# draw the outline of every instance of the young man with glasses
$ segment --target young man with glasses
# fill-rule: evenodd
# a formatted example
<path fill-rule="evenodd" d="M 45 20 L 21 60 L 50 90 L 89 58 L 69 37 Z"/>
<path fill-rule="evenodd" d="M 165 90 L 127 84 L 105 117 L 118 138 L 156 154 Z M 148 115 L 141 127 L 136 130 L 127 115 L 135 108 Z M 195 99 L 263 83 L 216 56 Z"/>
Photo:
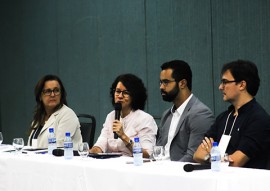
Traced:
<path fill-rule="evenodd" d="M 179 60 L 175 60 L 164 63 L 161 67 L 162 70 L 160 74 L 160 89 L 163 100 L 174 103 L 172 107 L 164 112 L 162 116 L 158 131 L 157 145 L 164 146 L 165 150 L 165 158 L 174 161 L 193 162 L 193 155 L 203 137 L 214 121 L 214 117 L 210 109 L 192 94 L 192 72 L 189 66 L 186 62 Z"/>
<path fill-rule="evenodd" d="M 213 141 L 219 142 L 219 146 L 222 156 L 226 153 L 229 154 L 230 162 L 230 166 L 267 169 L 268 152 L 270 148 L 270 118 L 266 111 L 257 102 L 255 98 L 260 85 L 260 79 L 258 74 L 258 70 L 255 64 L 249 61 L 237 60 L 224 65 L 221 72 L 221 83 L 218 88 L 222 92 L 224 101 L 231 103 L 231 106 L 217 117 L 215 123 L 207 133 L 201 144 L 198 148 L 194 155 L 194 160 L 201 163 L 205 163 L 209 162 L 211 148 Z"/>

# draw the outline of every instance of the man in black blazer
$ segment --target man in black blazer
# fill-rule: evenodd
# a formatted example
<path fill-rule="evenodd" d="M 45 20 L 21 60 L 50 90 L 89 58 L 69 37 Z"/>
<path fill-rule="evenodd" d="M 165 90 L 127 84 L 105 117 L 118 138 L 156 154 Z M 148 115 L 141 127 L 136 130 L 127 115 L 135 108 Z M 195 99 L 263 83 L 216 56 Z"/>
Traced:
<path fill-rule="evenodd" d="M 181 60 L 175 60 L 162 64 L 160 75 L 160 89 L 162 97 L 164 101 L 172 102 L 174 105 L 163 113 L 159 127 L 157 141 L 157 145 L 162 145 L 165 149 L 165 158 L 174 161 L 193 162 L 193 155 L 208 129 L 210 128 L 214 121 L 214 117 L 212 111 L 197 98 L 192 93 L 192 72 L 188 64 Z"/>

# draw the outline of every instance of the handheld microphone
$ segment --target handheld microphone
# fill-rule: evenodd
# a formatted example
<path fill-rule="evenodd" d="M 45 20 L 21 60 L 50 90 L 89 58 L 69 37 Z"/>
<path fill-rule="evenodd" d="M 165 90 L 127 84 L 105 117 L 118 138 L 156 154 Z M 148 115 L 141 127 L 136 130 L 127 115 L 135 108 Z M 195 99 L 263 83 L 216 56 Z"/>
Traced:
<path fill-rule="evenodd" d="M 52 153 L 55 157 L 56 156 L 64 156 L 64 150 L 59 148 L 55 149 L 52 151 Z M 73 150 L 73 155 L 76 156 L 80 156 L 78 152 L 79 151 Z"/>
<path fill-rule="evenodd" d="M 52 152 L 53 155 L 56 156 L 64 156 L 64 150 L 62 149 L 54 149 Z"/>
<path fill-rule="evenodd" d="M 197 165 L 189 164 L 185 164 L 183 167 L 184 171 L 188 172 L 192 172 L 194 170 L 200 170 L 211 169 L 211 165 L 209 164 L 202 165 L 198 164 Z"/>
<path fill-rule="evenodd" d="M 116 103 L 115 106 L 115 118 L 116 120 L 120 120 L 120 115 L 122 107 L 121 103 Z M 114 132 L 114 139 L 118 139 L 118 136 L 116 132 Z"/>

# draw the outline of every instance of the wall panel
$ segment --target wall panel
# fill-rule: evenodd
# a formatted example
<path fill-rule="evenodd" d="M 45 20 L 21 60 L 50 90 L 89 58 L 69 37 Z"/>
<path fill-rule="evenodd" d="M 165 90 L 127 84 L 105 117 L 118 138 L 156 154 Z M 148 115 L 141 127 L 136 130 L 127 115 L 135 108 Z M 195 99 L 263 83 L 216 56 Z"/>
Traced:
<path fill-rule="evenodd" d="M 167 103 L 163 102 L 159 92 L 159 83 L 160 65 L 168 60 L 179 59 L 184 60 L 189 63 L 193 72 L 193 93 L 213 110 L 213 94 L 212 83 L 211 30 L 211 16 L 210 1 L 201 1 L 191 0 L 182 1 L 172 0 L 166 1 L 158 0 L 153 3 L 153 1 L 147 1 L 146 6 L 147 57 L 148 71 L 148 89 L 150 93 L 149 98 L 149 112 L 156 116 L 160 116 L 163 111 L 169 107 L 171 107 L 171 103 Z"/>
<path fill-rule="evenodd" d="M 218 113 L 224 110 L 229 105 L 222 102 L 222 94 L 218 91 L 218 87 L 220 80 L 220 71 L 223 64 L 237 59 L 245 59 L 250 60 L 256 63 L 258 67 L 261 79 L 261 86 L 257 95 L 257 99 L 265 108 L 269 113 L 270 109 L 269 91 L 270 80 L 267 74 L 270 68 L 269 62 L 270 60 L 269 50 L 270 34 L 270 19 L 269 15 L 270 5 L 270 0 L 264 0 L 258 1 L 254 0 L 244 1 L 246 0 L 235 1 L 231 0 L 225 1 L 220 0 L 216 1 L 212 1 L 213 35 L 213 67 L 215 87 L 215 108 Z"/>
<path fill-rule="evenodd" d="M 61 77 L 67 89 L 69 105 L 78 113 L 89 113 L 96 116 L 98 128 L 96 132 L 96 139 L 99 134 L 107 113 L 112 110 L 109 88 L 115 77 L 121 73 L 131 72 L 141 77 L 147 86 L 149 98 L 147 104 L 146 111 L 155 116 L 160 116 L 165 109 L 172 105 L 162 101 L 159 91 L 159 80 L 160 66 L 163 62 L 175 59 L 183 59 L 189 63 L 193 71 L 193 92 L 217 114 L 224 110 L 228 105 L 222 101 L 221 93 L 217 89 L 220 79 L 219 73 L 223 63 L 239 58 L 249 59 L 257 63 L 261 75 L 262 83 L 257 99 L 270 111 L 269 96 L 269 79 L 268 75 L 270 58 L 269 53 L 270 47 L 270 0 L 241 0 L 237 1 L 229 0 L 209 0 L 205 1 L 189 0 L 116 0 L 112 1 L 100 0 L 60 0 L 56 1 L 36 0 L 0 0 L 0 61 L 1 67 L 0 76 L 2 89 L 0 99 L 0 127 L 4 133 L 5 143 L 11 143 L 12 137 L 19 136 L 27 137 L 26 132 L 32 119 L 32 115 L 34 107 L 34 86 L 39 78 L 48 73 L 56 74 Z"/>

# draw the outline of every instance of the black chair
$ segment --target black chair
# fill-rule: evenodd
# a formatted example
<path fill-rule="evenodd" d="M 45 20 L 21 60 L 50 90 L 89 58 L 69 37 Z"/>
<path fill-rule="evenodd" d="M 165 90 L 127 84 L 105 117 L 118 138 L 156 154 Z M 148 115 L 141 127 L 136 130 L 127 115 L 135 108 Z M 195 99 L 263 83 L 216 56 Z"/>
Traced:
<path fill-rule="evenodd" d="M 79 119 L 81 127 L 80 128 L 82 136 L 83 142 L 88 142 L 89 146 L 89 148 L 93 148 L 92 147 L 94 143 L 94 140 L 96 124 L 96 120 L 94 116 L 87 114 L 78 114 L 77 116 Z"/>
<path fill-rule="evenodd" d="M 270 170 L 270 151 L 268 151 L 268 155 L 267 166 L 267 170 Z"/>

